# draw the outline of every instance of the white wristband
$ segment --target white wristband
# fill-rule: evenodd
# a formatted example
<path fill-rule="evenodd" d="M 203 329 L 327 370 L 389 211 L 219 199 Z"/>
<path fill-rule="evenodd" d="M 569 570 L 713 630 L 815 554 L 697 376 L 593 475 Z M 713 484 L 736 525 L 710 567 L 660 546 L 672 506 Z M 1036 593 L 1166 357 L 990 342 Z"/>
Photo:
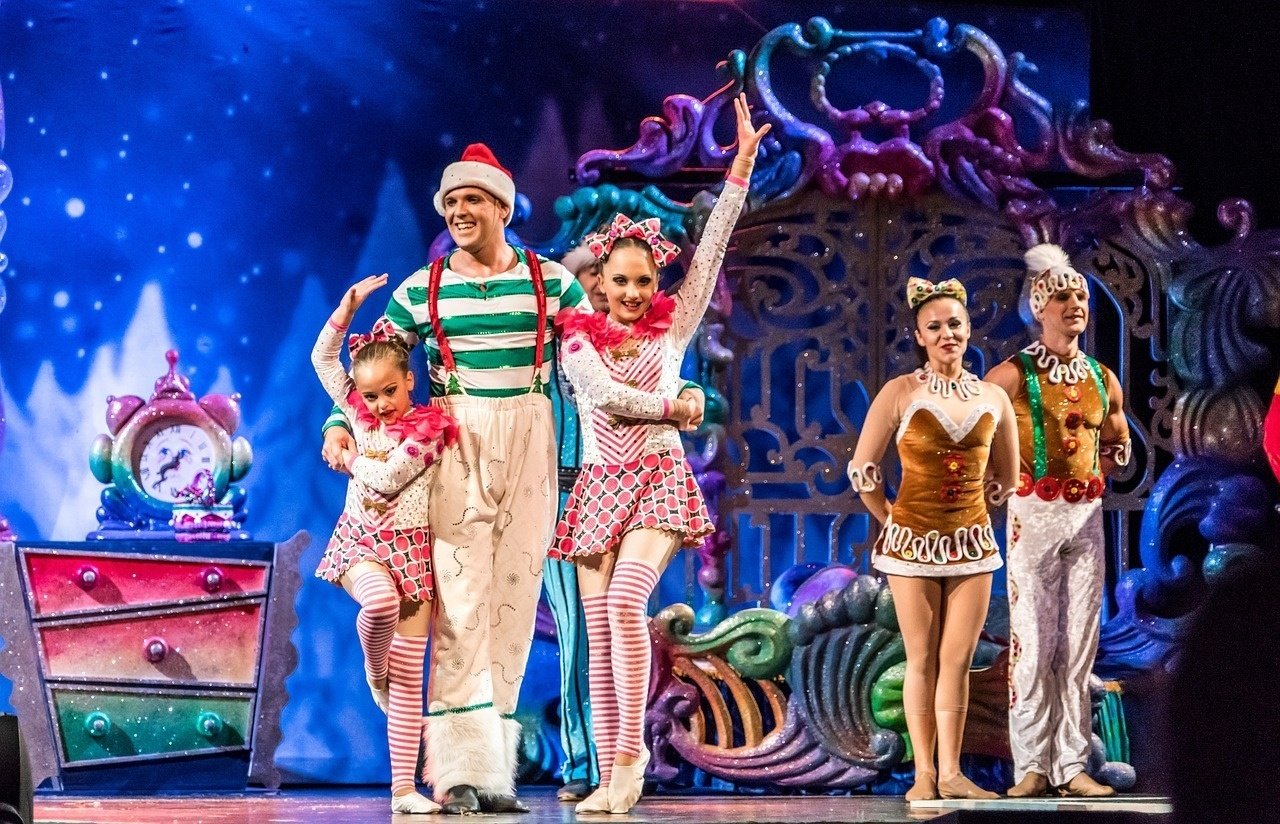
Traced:
<path fill-rule="evenodd" d="M 861 468 L 857 467 L 851 462 L 847 468 L 847 475 L 855 492 L 871 492 L 881 486 L 883 480 L 880 466 L 873 462 L 867 462 Z"/>

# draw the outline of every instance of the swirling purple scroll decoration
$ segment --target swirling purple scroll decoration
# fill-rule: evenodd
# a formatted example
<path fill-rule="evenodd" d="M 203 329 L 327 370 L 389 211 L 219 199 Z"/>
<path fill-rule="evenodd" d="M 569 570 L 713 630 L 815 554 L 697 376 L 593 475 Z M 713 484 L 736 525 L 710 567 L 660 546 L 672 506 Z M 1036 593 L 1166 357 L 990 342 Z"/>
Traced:
<path fill-rule="evenodd" d="M 778 202 L 815 186 L 835 199 L 909 198 L 934 189 L 1009 215 L 1024 229 L 1030 243 L 1044 236 L 1060 215 L 1053 197 L 1029 179 L 1031 172 L 1066 169 L 1089 178 L 1135 175 L 1147 191 L 1168 191 L 1175 170 L 1163 155 L 1126 153 L 1115 145 L 1109 122 L 1089 118 L 1086 104 L 1077 103 L 1061 113 L 1024 81 L 1037 68 L 1019 52 L 1007 56 L 989 36 L 972 25 L 951 26 L 941 18 L 930 19 L 923 28 L 901 32 L 860 32 L 835 29 L 825 18 L 816 17 L 803 24 L 785 24 L 770 31 L 747 53 L 737 49 L 718 67 L 728 82 L 704 100 L 680 93 L 665 100 L 662 115 L 642 121 L 637 142 L 625 149 L 588 151 L 576 163 L 576 179 L 589 189 L 607 172 L 626 172 L 657 180 L 688 168 L 727 168 L 733 147 L 718 144 L 712 130 L 731 98 L 745 90 L 758 106 L 757 115 L 776 127 L 762 145 L 752 183 L 751 205 Z M 910 66 L 928 83 L 924 99 L 900 105 L 878 99 L 844 109 L 832 103 L 826 89 L 834 72 L 874 68 L 891 60 Z M 928 126 L 946 94 L 945 67 L 962 56 L 974 56 L 982 67 L 984 81 L 953 120 Z M 810 64 L 810 111 L 793 112 L 773 89 L 774 61 L 783 54 Z M 884 140 L 869 140 L 867 133 L 889 134 Z"/>
<path fill-rule="evenodd" d="M 1280 368 L 1275 342 L 1280 325 L 1280 231 L 1253 232 L 1253 209 L 1244 201 L 1228 200 L 1219 207 L 1219 221 L 1236 236 L 1222 247 L 1196 247 L 1173 262 L 1169 292 L 1172 320 L 1168 344 L 1169 362 L 1180 388 L 1175 407 L 1173 440 L 1178 459 L 1158 478 L 1145 511 L 1139 543 L 1143 567 L 1126 572 L 1115 590 L 1119 613 L 1103 626 L 1097 669 L 1100 674 L 1118 676 L 1155 667 L 1168 659 L 1204 595 L 1207 582 L 1226 566 L 1245 560 L 1280 563 L 1273 546 L 1259 547 L 1258 536 L 1274 534 L 1274 483 L 1267 474 L 1260 441 L 1265 395 Z"/>
<path fill-rule="evenodd" d="M 0 158 L 0 203 L 7 198 L 13 186 L 13 180 L 10 167 Z M 0 542 L 14 541 L 14 535 L 6 518 L 0 513 Z M 0 93 L 0 151 L 4 149 L 5 135 L 5 109 L 2 93 Z M 5 415 L 2 398 L 0 398 L 0 448 L 3 447 L 5 424 Z M 7 215 L 0 209 L 0 239 L 2 239 L 7 227 Z M 0 281 L 0 313 L 2 313 L 6 303 L 6 293 L 3 281 Z M 0 252 L 0 274 L 7 268 L 9 259 Z"/>

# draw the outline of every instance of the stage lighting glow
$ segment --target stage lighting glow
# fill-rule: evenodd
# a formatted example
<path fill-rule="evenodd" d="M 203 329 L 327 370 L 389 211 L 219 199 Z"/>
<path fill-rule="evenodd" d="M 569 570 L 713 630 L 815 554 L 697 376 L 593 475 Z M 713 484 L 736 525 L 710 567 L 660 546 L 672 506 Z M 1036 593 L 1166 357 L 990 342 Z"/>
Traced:
<path fill-rule="evenodd" d="M 201 234 L 197 232 L 190 232 L 187 237 L 187 243 L 192 249 L 199 248 L 203 243 L 203 238 Z"/>
<path fill-rule="evenodd" d="M 65 204 L 65 211 L 68 216 L 74 219 L 82 216 L 85 212 L 85 203 L 79 198 L 69 198 Z"/>

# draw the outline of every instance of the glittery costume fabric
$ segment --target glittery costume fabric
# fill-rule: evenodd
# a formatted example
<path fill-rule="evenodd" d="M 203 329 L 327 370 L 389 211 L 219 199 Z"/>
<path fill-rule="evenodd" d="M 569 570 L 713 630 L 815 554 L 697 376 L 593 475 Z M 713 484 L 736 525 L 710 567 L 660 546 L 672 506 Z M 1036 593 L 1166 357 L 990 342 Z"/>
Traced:
<path fill-rule="evenodd" d="M 1090 502 L 1045 501 L 1034 496 L 1016 497 L 1009 500 L 1008 521 L 1009 536 L 1007 583 L 1010 608 L 1010 740 L 1015 766 L 1015 783 L 1031 770 L 1046 775 L 1053 786 L 1064 785 L 1085 768 L 1090 750 L 1091 713 L 1088 683 L 1098 645 L 1105 551 L 1101 498 Z"/>
<path fill-rule="evenodd" d="M 1043 411 L 1043 436 L 1048 476 L 1059 479 L 1076 478 L 1086 481 L 1096 473 L 1096 450 L 1106 413 L 1097 382 L 1083 355 L 1063 364 L 1038 342 L 1026 349 L 1036 367 Z M 1033 474 L 1035 437 L 1026 380 L 1011 398 L 1018 426 L 1022 473 Z M 1109 370 L 1100 366 L 1103 376 L 1111 377 Z M 1021 374 L 1023 367 L 1020 359 L 1015 361 Z"/>
<path fill-rule="evenodd" d="M 1007 585 L 1010 610 L 1010 738 L 1016 782 L 1032 771 L 1045 775 L 1053 786 L 1064 785 L 1085 768 L 1090 750 L 1091 714 L 1088 684 L 1099 640 L 1101 599 L 1105 572 L 1105 547 L 1098 456 L 1107 411 L 1102 388 L 1083 352 L 1065 363 L 1038 342 L 1023 350 L 1035 371 L 1042 425 L 1039 447 L 1032 422 L 1036 404 L 1029 391 L 1025 362 L 1021 357 L 1014 360 L 1024 381 L 1010 399 L 1018 422 L 1023 483 L 1018 495 L 1009 500 Z M 1112 374 L 1099 364 L 1099 372 L 1106 381 Z M 1041 462 L 1043 474 L 1036 478 L 1036 462 Z"/>
<path fill-rule="evenodd" d="M 353 434 L 359 456 L 352 465 L 343 511 L 315 575 L 337 585 L 351 566 L 362 561 L 374 561 L 387 568 L 402 600 L 422 601 L 433 598 L 430 530 L 428 526 L 428 503 L 434 463 L 444 446 L 441 442 L 423 444 L 394 437 L 381 426 L 372 429 L 354 423 Z M 313 349 L 312 362 L 327 392 L 353 422 L 359 417 L 346 398 L 354 385 L 338 359 L 344 331 L 326 322 Z"/>
<path fill-rule="evenodd" d="M 898 497 L 873 551 L 872 566 L 888 574 L 912 576 L 947 576 L 975 574 L 995 570 L 1002 564 L 984 499 L 983 481 L 1001 410 L 987 401 L 972 402 L 965 420 L 954 422 L 938 404 L 927 396 L 915 399 L 907 406 L 898 422 L 897 445 L 903 471 Z"/>
<path fill-rule="evenodd" d="M 728 180 L 711 213 L 688 272 L 675 293 L 670 325 L 663 333 L 647 339 L 626 338 L 622 343 L 607 347 L 584 331 L 569 331 L 561 345 L 561 362 L 573 388 L 582 434 L 582 470 L 556 531 L 555 557 L 573 558 L 615 550 L 626 532 L 638 528 L 654 528 L 683 533 L 686 544 L 694 544 L 714 528 L 685 456 L 677 428 L 662 420 L 668 401 L 677 397 L 684 382 L 678 373 L 689 343 L 708 307 L 730 235 L 745 200 L 747 188 Z"/>
<path fill-rule="evenodd" d="M 515 397 L 493 398 L 453 395 L 432 400 L 459 421 L 459 443 L 447 449 L 439 462 L 431 499 L 438 604 L 435 624 L 428 706 L 426 777 L 439 799 L 452 787 L 467 783 L 483 793 L 513 794 L 516 743 L 510 731 L 531 644 L 544 559 L 551 537 L 557 495 L 556 456 L 549 398 L 533 393 Z"/>

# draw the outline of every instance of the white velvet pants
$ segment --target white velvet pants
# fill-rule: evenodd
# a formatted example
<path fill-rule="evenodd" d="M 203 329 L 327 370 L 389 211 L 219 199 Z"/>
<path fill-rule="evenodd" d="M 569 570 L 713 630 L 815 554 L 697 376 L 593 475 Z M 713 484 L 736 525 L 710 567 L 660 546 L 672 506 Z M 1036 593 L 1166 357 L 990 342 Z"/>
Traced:
<path fill-rule="evenodd" d="M 432 400 L 459 420 L 459 442 L 444 453 L 431 493 L 430 520 L 435 537 L 433 560 L 437 596 L 425 731 L 427 748 L 426 778 L 438 799 L 455 785 L 470 785 L 483 795 L 512 795 L 520 728 L 513 718 L 530 650 L 545 557 L 552 536 L 558 499 L 553 425 L 550 400 L 539 393 L 508 398 L 449 396 Z"/>
<path fill-rule="evenodd" d="M 1092 725 L 1088 683 L 1099 641 L 1100 612 L 1105 570 L 1105 547 L 1101 499 L 1088 502 L 1045 501 L 1033 495 L 1012 497 L 1008 504 L 1007 584 L 1010 609 L 1010 737 L 1016 783 L 1030 770 L 1046 776 L 1052 786 L 1064 785 L 1085 768 L 1089 756 Z"/>

